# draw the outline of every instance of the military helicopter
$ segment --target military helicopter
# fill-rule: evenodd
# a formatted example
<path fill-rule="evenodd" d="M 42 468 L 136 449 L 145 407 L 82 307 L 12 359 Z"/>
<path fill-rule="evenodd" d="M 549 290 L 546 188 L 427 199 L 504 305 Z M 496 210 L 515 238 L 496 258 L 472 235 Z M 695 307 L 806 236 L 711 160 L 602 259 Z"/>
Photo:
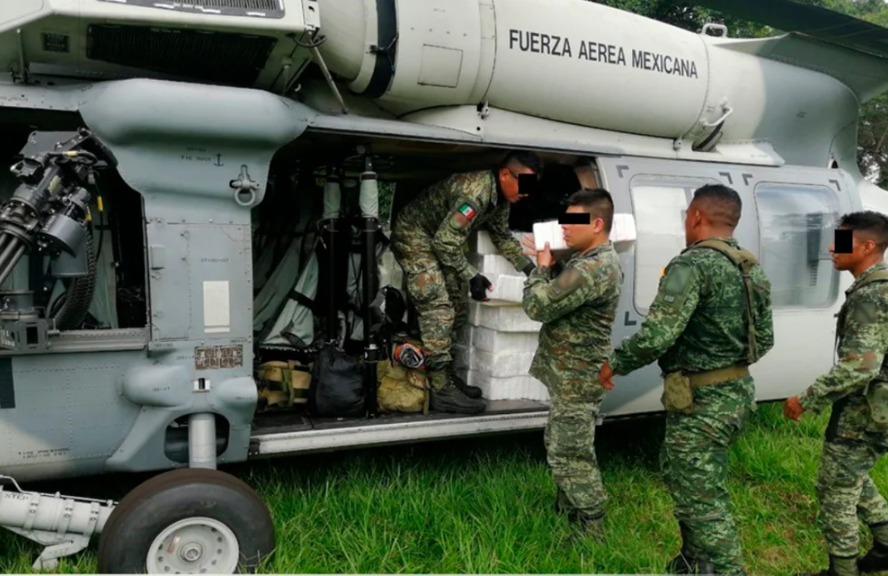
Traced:
<path fill-rule="evenodd" d="M 776 348 L 752 369 L 761 402 L 783 399 L 830 368 L 835 314 L 851 279 L 833 270 L 827 250 L 836 220 L 844 212 L 868 208 L 888 213 L 888 195 L 862 177 L 855 161 L 858 107 L 888 89 L 887 30 L 830 12 L 827 27 L 817 9 L 785 0 L 743 2 L 747 15 L 795 32 L 767 39 L 732 39 L 723 25 L 709 24 L 698 34 L 584 0 L 54 0 L 18 0 L 0 4 L 0 119 L 10 171 L 0 179 L 0 427 L 5 441 L 0 450 L 0 526 L 46 546 L 33 567 L 49 570 L 99 536 L 100 573 L 254 571 L 277 545 L 269 512 L 251 487 L 218 468 L 236 462 L 319 451 L 543 429 L 548 414 L 545 387 L 526 375 L 539 327 L 520 310 L 520 276 L 506 268 L 482 229 L 473 237 L 468 257 L 497 288 L 489 303 L 472 303 L 470 325 L 458 346 L 463 377 L 483 389 L 487 411 L 470 415 L 378 410 L 378 367 L 391 359 L 391 334 L 412 317 L 401 273 L 387 245 L 392 218 L 424 185 L 457 171 L 489 169 L 510 149 L 535 150 L 547 163 L 537 195 L 513 206 L 510 225 L 516 235 L 551 230 L 566 196 L 580 187 L 603 186 L 613 194 L 620 225 L 616 244 L 626 274 L 613 342 L 637 330 L 656 291 L 662 267 L 683 247 L 682 214 L 695 188 L 710 182 L 732 185 L 745 201 L 738 240 L 759 256 L 773 285 Z M 22 483 L 111 473 L 158 472 L 118 502 L 24 491 Z M 662 412 L 659 373 L 653 365 L 626 378 L 606 398 L 603 421 Z M 350 396 L 337 404 L 319 400 L 332 375 L 344 375 Z M 381 190 L 395 190 L 390 209 Z"/>

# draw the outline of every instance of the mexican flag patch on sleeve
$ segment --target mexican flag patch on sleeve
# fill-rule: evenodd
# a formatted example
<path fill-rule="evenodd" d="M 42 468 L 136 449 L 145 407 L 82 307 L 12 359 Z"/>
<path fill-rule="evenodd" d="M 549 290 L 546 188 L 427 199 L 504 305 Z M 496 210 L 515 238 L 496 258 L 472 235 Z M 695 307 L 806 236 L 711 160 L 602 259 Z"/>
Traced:
<path fill-rule="evenodd" d="M 454 229 L 463 229 L 478 215 L 478 211 L 470 202 L 462 202 L 459 206 L 451 218 L 451 224 Z"/>

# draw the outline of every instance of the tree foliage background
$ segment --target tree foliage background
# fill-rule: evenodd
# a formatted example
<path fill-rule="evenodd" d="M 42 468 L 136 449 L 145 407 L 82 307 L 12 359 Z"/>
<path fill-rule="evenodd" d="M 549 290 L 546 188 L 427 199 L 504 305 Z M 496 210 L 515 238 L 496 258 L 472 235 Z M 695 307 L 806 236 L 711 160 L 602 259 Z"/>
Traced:
<path fill-rule="evenodd" d="M 776 35 L 783 32 L 764 25 L 739 19 L 715 10 L 700 7 L 681 0 L 590 0 L 655 19 L 698 33 L 707 22 L 727 25 L 731 37 L 764 37 Z M 879 186 L 888 187 L 888 153 L 885 148 L 888 143 L 888 95 L 884 94 L 862 105 L 858 130 L 858 164 L 863 174 Z M 819 6 L 888 28 L 888 0 L 794 0 L 801 3 Z"/>

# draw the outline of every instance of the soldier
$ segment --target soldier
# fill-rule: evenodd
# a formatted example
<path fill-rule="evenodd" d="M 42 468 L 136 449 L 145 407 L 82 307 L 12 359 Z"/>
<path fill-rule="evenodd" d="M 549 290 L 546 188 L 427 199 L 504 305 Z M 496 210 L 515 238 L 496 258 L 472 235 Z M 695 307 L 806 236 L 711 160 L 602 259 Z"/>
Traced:
<path fill-rule="evenodd" d="M 835 269 L 850 271 L 856 280 L 846 292 L 846 300 L 839 314 L 837 323 L 838 363 L 798 396 L 787 399 L 784 405 L 784 414 L 795 421 L 804 412 L 820 413 L 825 406 L 832 405 L 831 417 L 825 432 L 821 464 L 817 484 L 817 494 L 821 509 L 820 525 L 825 537 L 830 561 L 829 569 L 819 574 L 847 576 L 888 570 L 888 506 L 868 474 L 874 465 L 888 450 L 888 370 L 885 360 L 888 338 L 888 271 L 882 257 L 888 244 L 888 217 L 868 211 L 849 214 L 841 219 L 839 229 L 851 231 L 853 252 L 836 253 L 834 243 L 830 248 Z M 858 516 L 873 531 L 874 547 L 858 562 Z"/>
<path fill-rule="evenodd" d="M 685 216 L 686 249 L 669 263 L 659 284 L 659 290 L 639 331 L 615 349 L 598 378 L 608 391 L 613 388 L 612 375 L 626 375 L 656 360 L 665 379 L 663 402 L 667 415 L 661 462 L 666 483 L 672 497 L 683 543 L 680 553 L 666 569 L 680 574 L 698 568 L 700 573 L 743 574 L 742 550 L 732 515 L 730 497 L 724 484 L 729 450 L 755 407 L 755 385 L 748 368 L 773 347 L 770 283 L 753 255 L 739 246 L 733 235 L 741 214 L 741 200 L 735 191 L 722 185 L 708 185 L 697 190 Z"/>
<path fill-rule="evenodd" d="M 518 182 L 519 174 L 539 174 L 541 167 L 540 159 L 532 152 L 510 152 L 497 169 L 455 174 L 435 184 L 415 198 L 401 210 L 393 227 L 391 248 L 406 276 L 408 294 L 416 309 L 431 388 L 430 408 L 437 411 L 463 413 L 478 413 L 486 409 L 479 388 L 468 386 L 454 374 L 451 347 L 459 330 L 466 324 L 468 313 L 467 291 L 477 301 L 487 300 L 486 292 L 493 289 L 492 283 L 469 264 L 464 253 L 464 246 L 469 235 L 482 227 L 486 228 L 499 251 L 518 270 L 528 275 L 535 264 L 522 253 L 521 246 L 509 231 L 509 205 L 520 200 Z"/>
<path fill-rule="evenodd" d="M 602 534 L 606 495 L 598 468 L 594 447 L 596 418 L 605 392 L 594 380 L 611 349 L 611 333 L 622 285 L 623 275 L 619 259 L 609 238 L 614 210 L 612 198 L 604 189 L 577 191 L 568 199 L 567 213 L 589 213 L 588 224 L 563 224 L 564 242 L 575 252 L 557 276 L 552 272 L 554 261 L 548 242 L 543 250 L 536 252 L 530 235 L 525 238 L 526 254 L 536 255 L 537 265 L 525 283 L 523 309 L 530 318 L 543 323 L 539 338 L 539 345 L 529 373 L 547 386 L 550 397 L 550 411 L 544 438 L 549 462 L 557 489 L 556 512 L 566 511 L 571 522 L 596 535 Z"/>

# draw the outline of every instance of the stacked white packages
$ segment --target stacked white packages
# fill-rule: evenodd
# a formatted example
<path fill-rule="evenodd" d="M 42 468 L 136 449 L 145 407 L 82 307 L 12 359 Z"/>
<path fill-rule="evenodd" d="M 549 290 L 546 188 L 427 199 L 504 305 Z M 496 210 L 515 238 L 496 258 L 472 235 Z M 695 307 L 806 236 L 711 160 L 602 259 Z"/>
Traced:
<path fill-rule="evenodd" d="M 511 263 L 500 255 L 485 231 L 479 231 L 470 241 L 469 262 L 491 281 L 495 290 L 488 292 L 489 302 L 480 303 L 470 300 L 468 322 L 461 335 L 460 342 L 454 343 L 455 367 L 458 373 L 468 384 L 480 387 L 486 400 L 525 400 L 548 401 L 548 391 L 542 383 L 527 374 L 537 348 L 541 323 L 530 320 L 521 307 L 525 278 L 523 272 L 515 270 Z M 524 233 L 513 233 L 520 242 Z"/>

